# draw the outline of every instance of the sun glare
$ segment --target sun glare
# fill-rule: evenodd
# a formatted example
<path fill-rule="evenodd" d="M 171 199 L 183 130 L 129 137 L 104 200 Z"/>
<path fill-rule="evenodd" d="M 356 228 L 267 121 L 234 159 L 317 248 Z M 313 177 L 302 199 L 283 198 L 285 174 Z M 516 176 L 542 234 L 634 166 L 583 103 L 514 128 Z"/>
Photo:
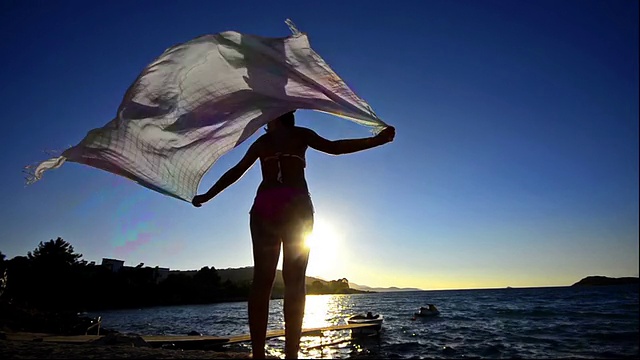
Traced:
<path fill-rule="evenodd" d="M 316 219 L 314 226 L 313 232 L 306 237 L 305 244 L 310 250 L 310 258 L 307 272 L 309 276 L 321 275 L 334 265 L 341 250 L 340 245 L 342 238 L 340 233 L 332 226 L 327 222 L 320 219 Z"/>
<path fill-rule="evenodd" d="M 316 219 L 313 230 L 306 238 L 305 241 L 305 245 L 312 251 L 319 251 L 326 248 L 330 248 L 335 247 L 338 241 L 339 236 L 335 229 L 326 222 L 324 221 L 317 221 Z"/>

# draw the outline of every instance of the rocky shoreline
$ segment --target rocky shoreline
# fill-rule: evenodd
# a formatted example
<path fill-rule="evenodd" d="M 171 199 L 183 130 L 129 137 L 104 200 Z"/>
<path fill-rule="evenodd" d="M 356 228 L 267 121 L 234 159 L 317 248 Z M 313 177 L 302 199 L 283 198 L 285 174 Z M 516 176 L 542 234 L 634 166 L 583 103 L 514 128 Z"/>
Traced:
<path fill-rule="evenodd" d="M 6 338 L 0 341 L 0 357 L 4 359 L 244 359 L 249 358 L 251 354 L 231 351 L 191 350 L 156 348 L 141 345 L 137 340 L 138 346 L 126 342 L 115 344 L 94 343 L 74 344 L 66 344 L 37 341 L 11 340 L 11 335 L 7 334 Z"/>
<path fill-rule="evenodd" d="M 60 312 L 44 311 L 15 306 L 5 303 L 0 304 L 0 358 L 5 359 L 195 359 L 236 359 L 249 358 L 249 351 L 226 350 L 221 347 L 210 348 L 202 347 L 198 349 L 181 349 L 174 346 L 153 347 L 140 336 L 123 334 L 109 329 L 100 328 L 100 337 L 96 337 L 99 328 L 95 325 L 97 320 L 69 312 Z M 65 343 L 49 341 L 51 337 L 62 336 L 76 336 L 81 337 L 86 334 L 95 336 L 86 341 L 75 343 Z"/>

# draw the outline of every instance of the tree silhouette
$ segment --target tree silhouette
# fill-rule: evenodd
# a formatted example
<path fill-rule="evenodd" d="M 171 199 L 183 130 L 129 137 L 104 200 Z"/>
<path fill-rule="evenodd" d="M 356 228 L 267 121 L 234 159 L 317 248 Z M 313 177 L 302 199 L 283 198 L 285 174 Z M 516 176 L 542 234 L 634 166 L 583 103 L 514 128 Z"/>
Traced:
<path fill-rule="evenodd" d="M 193 277 L 194 294 L 195 301 L 205 303 L 214 301 L 220 297 L 220 288 L 221 280 L 214 266 L 210 268 L 206 266 L 200 269 Z"/>
<path fill-rule="evenodd" d="M 5 259 L 6 256 L 1 252 L 0 253 L 0 299 L 4 293 L 6 287 L 7 279 L 7 273 Z"/>
<path fill-rule="evenodd" d="M 315 280 L 308 288 L 308 293 L 313 294 L 322 294 L 326 292 L 327 291 L 325 286 L 321 281 Z"/>
<path fill-rule="evenodd" d="M 157 266 L 153 268 L 140 263 L 134 267 L 125 266 L 115 273 L 109 268 L 82 260 L 82 254 L 76 253 L 72 245 L 60 237 L 56 239 L 42 242 L 25 256 L 17 256 L 9 260 L 0 251 L 0 306 L 4 303 L 22 307 L 28 311 L 35 310 L 53 313 L 77 313 L 81 311 L 112 308 L 134 308 L 162 305 L 199 304 L 226 301 L 245 301 L 249 295 L 253 268 L 235 269 L 239 272 L 232 279 L 212 266 L 206 266 L 197 271 L 174 271 L 168 274 Z M 338 294 L 357 293 L 357 290 L 350 289 L 348 279 L 342 278 L 330 281 L 315 281 L 307 286 L 308 294 Z M 272 298 L 281 298 L 284 294 L 284 285 L 281 271 L 278 271 L 272 293 Z M 2 317 L 0 312 L 0 328 L 2 328 Z"/>
<path fill-rule="evenodd" d="M 80 261 L 82 255 L 75 253 L 72 245 L 59 237 L 57 239 L 39 243 L 38 247 L 32 252 L 28 252 L 27 257 L 31 265 L 31 271 L 29 283 L 31 287 L 30 291 L 33 304 L 41 308 L 65 310 L 75 308 L 80 301 L 83 293 L 80 278 L 81 267 L 85 266 L 87 261 Z M 11 282 L 11 274 L 8 281 Z"/>
<path fill-rule="evenodd" d="M 86 263 L 86 261 L 79 261 L 83 254 L 76 254 L 72 245 L 64 240 L 60 236 L 55 240 L 51 240 L 45 243 L 40 242 L 37 248 L 32 252 L 28 252 L 27 256 L 29 260 L 33 261 L 34 264 L 40 265 L 57 267 L 77 265 Z"/>

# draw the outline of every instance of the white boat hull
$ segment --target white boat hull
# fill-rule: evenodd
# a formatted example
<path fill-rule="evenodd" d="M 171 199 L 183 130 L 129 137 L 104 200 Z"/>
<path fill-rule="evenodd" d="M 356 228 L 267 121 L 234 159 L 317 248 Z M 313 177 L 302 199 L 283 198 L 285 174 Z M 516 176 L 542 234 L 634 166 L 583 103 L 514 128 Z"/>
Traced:
<path fill-rule="evenodd" d="M 347 324 L 371 324 L 371 326 L 367 327 L 352 329 L 352 334 L 367 334 L 376 333 L 380 331 L 382 327 L 383 319 L 382 315 L 380 315 L 376 318 L 366 318 L 355 316 L 353 316 L 347 319 Z"/>

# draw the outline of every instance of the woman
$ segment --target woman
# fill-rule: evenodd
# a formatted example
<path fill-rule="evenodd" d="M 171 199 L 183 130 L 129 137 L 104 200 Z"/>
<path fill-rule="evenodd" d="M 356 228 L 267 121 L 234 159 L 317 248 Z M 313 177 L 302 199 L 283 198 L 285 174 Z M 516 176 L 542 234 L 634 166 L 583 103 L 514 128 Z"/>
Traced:
<path fill-rule="evenodd" d="M 199 207 L 242 177 L 247 170 L 260 158 L 262 179 L 250 213 L 250 225 L 253 247 L 254 268 L 251 292 L 248 303 L 248 310 L 253 358 L 265 358 L 265 342 L 270 298 L 281 247 L 283 245 L 283 276 L 285 288 L 284 305 L 285 331 L 285 358 L 297 358 L 306 296 L 305 281 L 309 250 L 304 245 L 305 236 L 313 229 L 313 208 L 304 174 L 306 164 L 305 153 L 308 147 L 333 155 L 345 154 L 369 149 L 392 141 L 395 135 L 395 128 L 387 127 L 374 137 L 331 141 L 320 136 L 310 129 L 295 126 L 294 114 L 290 111 L 267 124 L 266 132 L 251 145 L 243 158 L 229 170 L 204 194 L 195 196 L 192 201 L 193 206 Z"/>

